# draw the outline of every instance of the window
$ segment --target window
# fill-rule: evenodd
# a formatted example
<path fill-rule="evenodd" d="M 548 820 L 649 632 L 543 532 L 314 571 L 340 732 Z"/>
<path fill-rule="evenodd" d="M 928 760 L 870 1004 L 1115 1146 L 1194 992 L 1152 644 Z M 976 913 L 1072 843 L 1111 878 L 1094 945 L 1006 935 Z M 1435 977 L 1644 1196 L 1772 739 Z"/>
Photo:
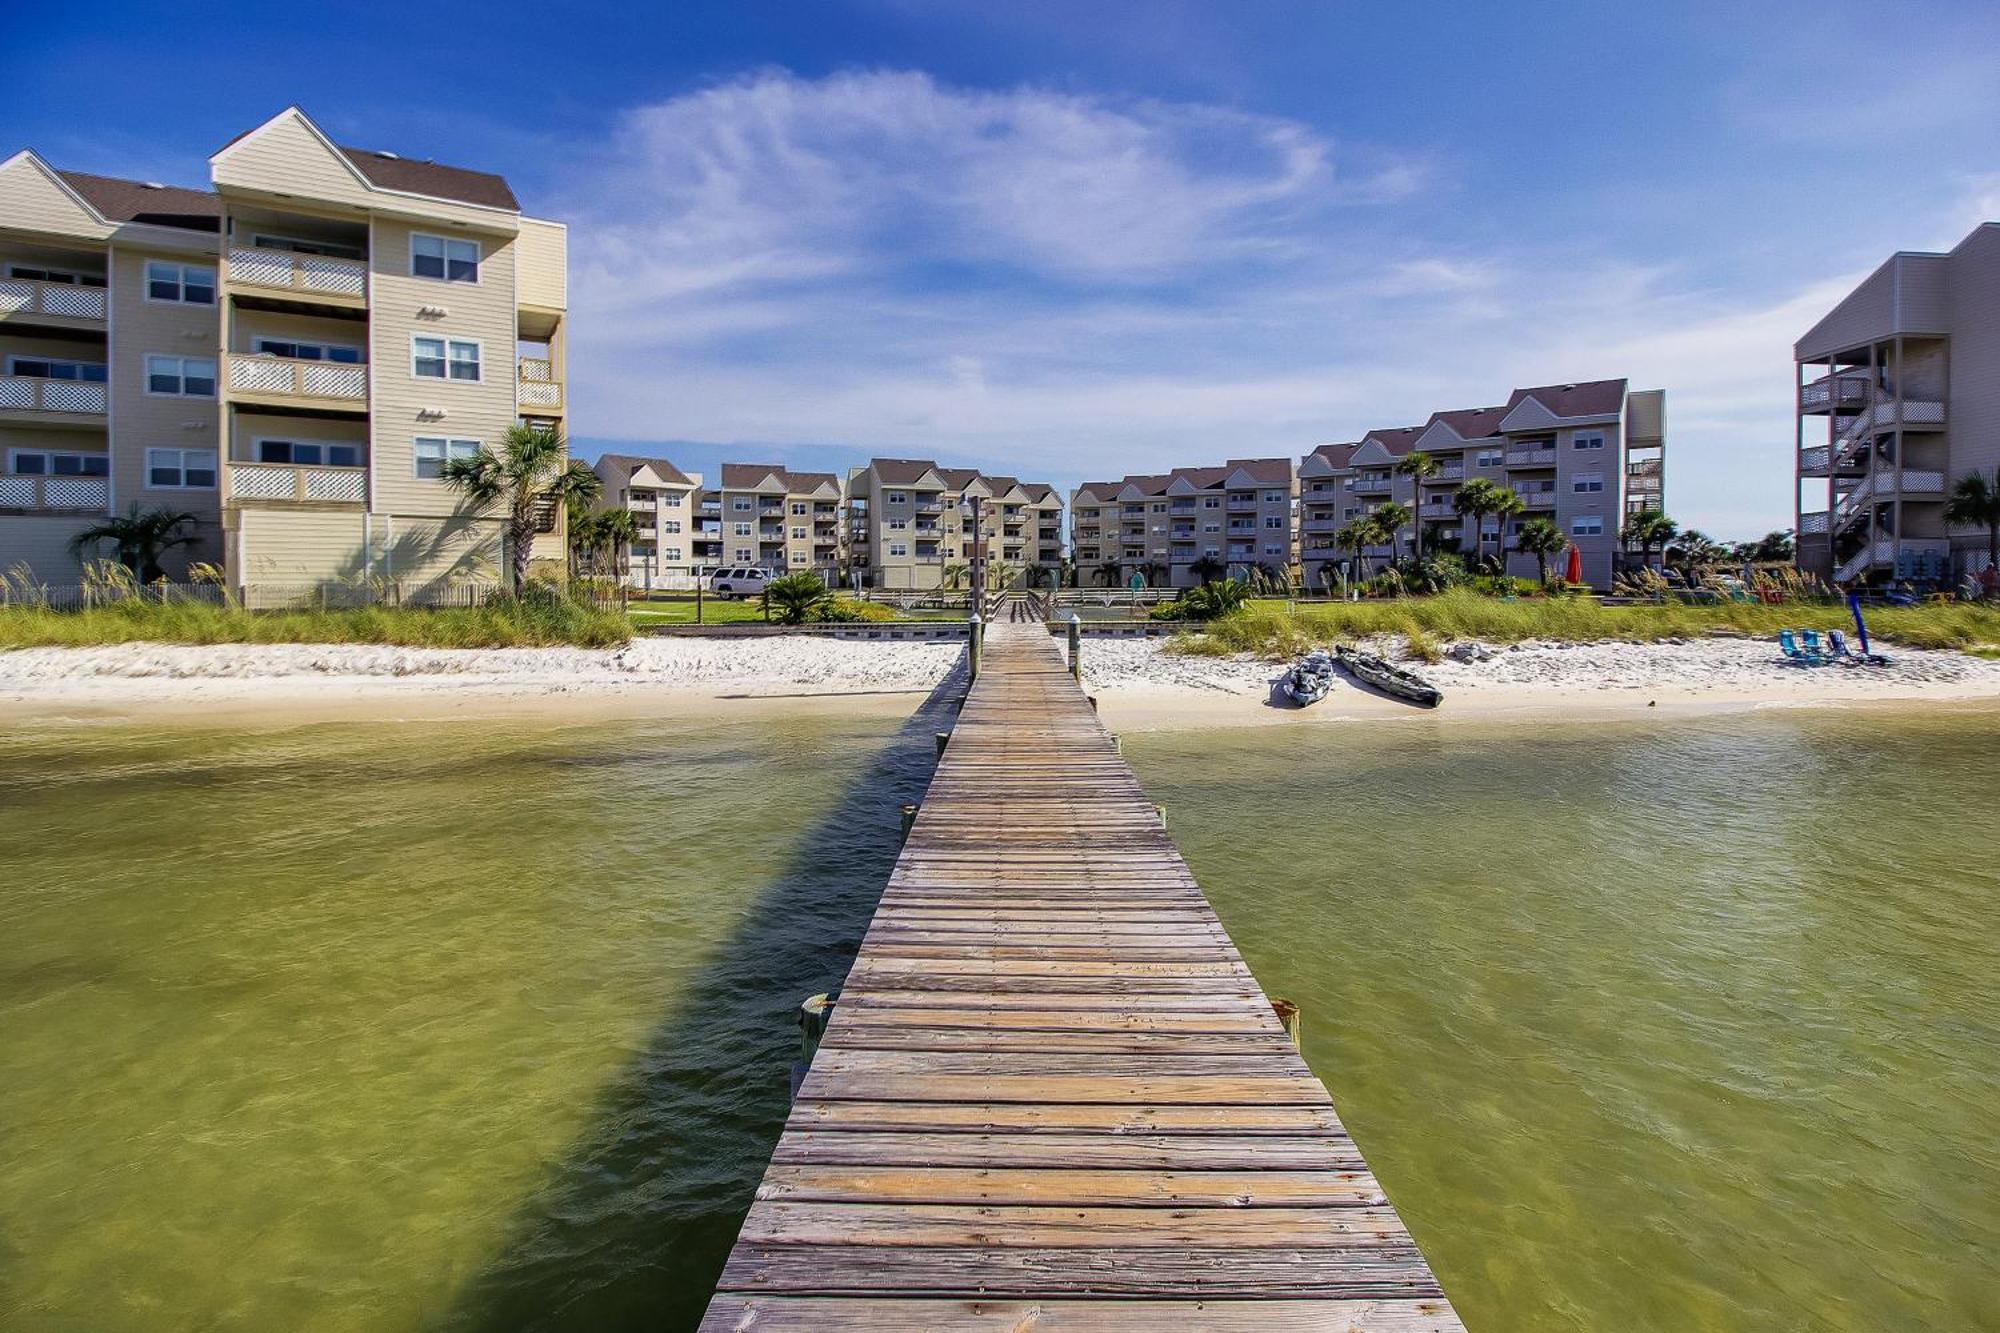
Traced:
<path fill-rule="evenodd" d="M 908 547 L 906 542 L 889 542 L 888 547 L 888 554 L 893 557 L 901 557 L 908 555 Z"/>
<path fill-rule="evenodd" d="M 154 489 L 214 489 L 217 484 L 216 452 L 212 450 L 187 450 L 168 448 L 148 448 L 146 452 L 147 486 Z"/>
<path fill-rule="evenodd" d="M 1202 530 L 1206 533 L 1218 533 L 1221 529 L 1221 524 L 1217 521 L 1206 521 L 1202 526 Z"/>
<path fill-rule="evenodd" d="M 1158 514 L 1167 512 L 1167 506 L 1164 504 L 1156 504 L 1151 505 L 1151 512 Z"/>
<path fill-rule="evenodd" d="M 150 260 L 146 265 L 147 299 L 153 301 L 213 305 L 216 299 L 216 275 L 212 268 Z"/>
<path fill-rule="evenodd" d="M 1273 529 L 1282 528 L 1286 525 L 1286 520 L 1280 516 L 1266 516 L 1264 520 L 1264 527 Z"/>
<path fill-rule="evenodd" d="M 754 553 L 748 548 L 737 548 L 734 553 L 735 559 L 739 561 L 749 561 L 754 559 Z"/>
<path fill-rule="evenodd" d="M 477 242 L 415 233 L 411 238 L 411 271 L 413 276 L 456 282 L 477 283 L 480 248 Z"/>
<path fill-rule="evenodd" d="M 805 516 L 808 512 L 808 506 L 806 502 L 799 501 L 795 501 L 790 503 L 790 513 L 795 516 Z"/>
<path fill-rule="evenodd" d="M 752 499 L 746 496 L 736 496 L 732 502 L 732 508 L 738 512 L 748 512 L 754 508 L 754 503 Z"/>
<path fill-rule="evenodd" d="M 1605 446 L 1605 436 L 1599 432 L 1591 434 L 1579 434 L 1573 438 L 1573 447 L 1578 450 L 1602 450 Z"/>
<path fill-rule="evenodd" d="M 1587 516 L 1573 519 L 1571 527 L 1572 536 L 1601 536 L 1604 530 L 1602 516 Z"/>
<path fill-rule="evenodd" d="M 1504 450 L 1496 449 L 1481 449 L 1476 456 L 1476 466 L 1482 468 L 1489 468 L 1501 466 L 1504 458 Z"/>
<path fill-rule="evenodd" d="M 1209 509 L 1215 509 L 1221 506 L 1221 497 L 1217 496 L 1204 496 L 1202 502 L 1203 507 Z"/>
<path fill-rule="evenodd" d="M 1285 491 L 1265 491 L 1262 498 L 1264 503 L 1270 504 L 1285 503 L 1289 497 Z"/>
<path fill-rule="evenodd" d="M 791 560 L 793 564 L 805 564 L 808 558 L 805 552 L 794 552 L 791 555 Z"/>
<path fill-rule="evenodd" d="M 669 534 L 679 534 L 684 530 L 681 520 L 662 520 L 660 524 L 660 531 Z"/>
<path fill-rule="evenodd" d="M 445 462 L 450 459 L 465 459 L 477 456 L 480 450 L 479 441 L 467 439 L 448 439 L 441 437 L 417 437 L 413 443 L 415 477 L 422 479 L 436 479 L 441 478 Z"/>
<path fill-rule="evenodd" d="M 325 344 L 263 337 L 253 338 L 252 349 L 254 353 L 305 360 L 326 361 L 347 364 L 361 364 L 360 348 L 345 345 Z"/>
<path fill-rule="evenodd" d="M 16 356 L 8 358 L 8 373 L 17 376 L 85 381 L 103 383 L 106 379 L 106 366 L 102 363 L 56 359 L 44 357 Z"/>
<path fill-rule="evenodd" d="M 909 497 L 906 492 L 892 491 L 885 494 L 885 502 L 891 504 L 908 503 Z"/>
<path fill-rule="evenodd" d="M 1573 489 L 1575 493 L 1599 493 L 1604 489 L 1602 474 L 1596 473 L 1578 473 L 1573 478 Z"/>
<path fill-rule="evenodd" d="M 677 546 L 661 547 L 660 555 L 663 560 L 670 561 L 679 561 L 684 558 L 682 548 Z"/>
<path fill-rule="evenodd" d="M 887 520 L 886 525 L 889 530 L 898 531 L 906 530 L 909 526 L 909 520 L 904 518 L 891 518 Z"/>
<path fill-rule="evenodd" d="M 804 539 L 807 534 L 806 528 L 802 526 L 793 526 L 790 530 L 791 537 L 794 539 Z"/>
<path fill-rule="evenodd" d="M 169 396 L 214 397 L 216 392 L 216 362 L 212 359 L 149 355 L 145 359 L 148 394 Z"/>
<path fill-rule="evenodd" d="M 438 338 L 412 337 L 412 373 L 414 377 L 445 379 L 475 383 L 480 380 L 480 345 L 475 341 L 449 340 Z"/>
<path fill-rule="evenodd" d="M 102 288 L 106 286 L 105 277 L 75 271 L 47 268 L 37 265 L 8 264 L 7 273 L 10 278 L 33 280 L 51 283 Z"/>
<path fill-rule="evenodd" d="M 1264 553 L 1268 556 L 1280 556 L 1286 554 L 1286 549 L 1283 545 L 1267 544 L 1264 548 Z"/>
<path fill-rule="evenodd" d="M 360 247 L 342 243 L 254 233 L 251 244 L 256 247 L 297 253 L 356 259 L 364 258 Z"/>
<path fill-rule="evenodd" d="M 67 477 L 105 477 L 109 475 L 108 454 L 15 450 L 12 456 L 11 469 L 14 474 Z"/>
<path fill-rule="evenodd" d="M 753 523 L 746 521 L 738 521 L 733 524 L 733 535 L 740 537 L 747 537 L 751 535 L 753 530 Z"/>
<path fill-rule="evenodd" d="M 260 438 L 255 445 L 257 462 L 354 467 L 361 464 L 360 445 L 308 441 L 300 442 Z"/>

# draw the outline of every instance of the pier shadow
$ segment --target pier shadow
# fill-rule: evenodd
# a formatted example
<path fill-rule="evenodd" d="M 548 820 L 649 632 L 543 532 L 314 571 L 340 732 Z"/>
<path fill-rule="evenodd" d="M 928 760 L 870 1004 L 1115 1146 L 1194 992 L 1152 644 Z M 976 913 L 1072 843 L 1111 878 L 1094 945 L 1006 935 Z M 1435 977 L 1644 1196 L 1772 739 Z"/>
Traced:
<path fill-rule="evenodd" d="M 969 682 L 963 656 L 812 829 L 804 832 L 789 863 L 763 888 L 737 928 L 663 1018 L 625 1076 L 599 1097 L 587 1134 L 539 1192 L 524 1203 L 509 1238 L 430 1327 L 438 1333 L 600 1333 L 693 1329 L 700 1319 L 788 1112 L 790 1066 L 801 1057 L 795 1006 L 810 994 L 839 989 L 899 852 L 899 806 L 920 801 L 935 766 L 934 733 L 948 730 Z"/>

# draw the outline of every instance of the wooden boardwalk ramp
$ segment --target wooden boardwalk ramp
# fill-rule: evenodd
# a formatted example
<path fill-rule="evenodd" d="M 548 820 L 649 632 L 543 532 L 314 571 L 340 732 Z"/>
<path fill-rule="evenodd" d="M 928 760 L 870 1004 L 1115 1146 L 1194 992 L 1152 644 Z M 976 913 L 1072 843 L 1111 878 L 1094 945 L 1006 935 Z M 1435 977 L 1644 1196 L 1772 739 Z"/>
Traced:
<path fill-rule="evenodd" d="M 703 1321 L 703 1330 L 1037 1330 L 1461 1330 L 1459 1319 L 1253 978 L 1041 625 L 993 625 L 984 660 Z"/>

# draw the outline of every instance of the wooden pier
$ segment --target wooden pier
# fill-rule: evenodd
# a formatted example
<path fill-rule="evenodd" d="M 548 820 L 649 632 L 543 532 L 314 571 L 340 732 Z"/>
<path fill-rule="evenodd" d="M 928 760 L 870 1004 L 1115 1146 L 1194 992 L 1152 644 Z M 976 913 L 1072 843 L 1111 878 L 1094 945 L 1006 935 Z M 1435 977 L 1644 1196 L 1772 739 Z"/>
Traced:
<path fill-rule="evenodd" d="M 1340 1330 L 1462 1330 L 1434 1277 L 1209 905 L 1042 625 L 992 625 L 981 666 L 701 1326 L 705 1330 Z"/>

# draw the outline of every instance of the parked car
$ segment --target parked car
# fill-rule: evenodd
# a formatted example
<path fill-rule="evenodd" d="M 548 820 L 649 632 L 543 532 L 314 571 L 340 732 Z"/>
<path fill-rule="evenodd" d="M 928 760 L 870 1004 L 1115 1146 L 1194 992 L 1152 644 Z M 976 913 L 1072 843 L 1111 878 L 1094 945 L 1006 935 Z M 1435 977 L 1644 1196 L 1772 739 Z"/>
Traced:
<path fill-rule="evenodd" d="M 760 567 L 723 567 L 715 570 L 709 577 L 708 586 L 711 593 L 718 596 L 729 597 L 762 596 L 770 576 L 768 571 Z"/>

